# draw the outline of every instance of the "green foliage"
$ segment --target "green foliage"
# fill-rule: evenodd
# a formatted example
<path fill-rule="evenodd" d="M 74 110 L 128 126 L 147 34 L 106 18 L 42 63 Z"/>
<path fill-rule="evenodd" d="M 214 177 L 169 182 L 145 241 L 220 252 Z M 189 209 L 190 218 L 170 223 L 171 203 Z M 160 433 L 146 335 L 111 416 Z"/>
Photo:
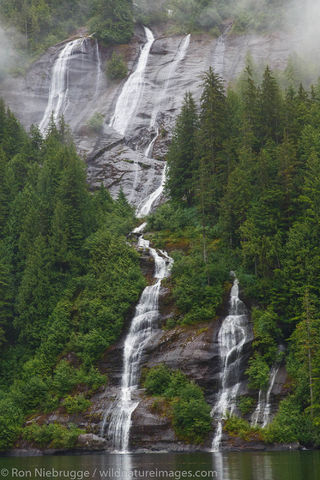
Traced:
<path fill-rule="evenodd" d="M 281 332 L 278 326 L 277 327 L 278 318 L 271 308 L 265 311 L 260 310 L 256 308 L 252 310 L 252 315 L 254 326 L 254 334 L 255 338 L 254 343 L 254 347 L 257 347 L 265 360 L 267 361 L 270 366 L 274 363 L 278 349 L 279 339 Z"/>
<path fill-rule="evenodd" d="M 249 362 L 249 366 L 246 372 L 249 378 L 249 387 L 258 390 L 262 389 L 265 390 L 267 389 L 269 380 L 269 373 L 270 369 L 267 363 L 264 359 L 259 353 L 255 353 L 255 355 L 251 358 Z"/>
<path fill-rule="evenodd" d="M 212 241 L 207 246 L 207 262 L 204 261 L 202 244 L 203 240 L 201 223 L 199 221 L 199 216 L 196 208 L 183 208 L 172 202 L 159 207 L 155 213 L 149 217 L 148 227 L 156 232 L 152 238 L 154 243 L 161 248 L 165 247 L 172 250 L 171 254 L 174 259 L 171 279 L 173 299 L 177 308 L 176 322 L 185 325 L 193 324 L 214 319 L 218 308 L 221 304 L 226 287 L 225 282 L 229 280 L 229 270 L 228 262 L 222 253 L 218 251 L 217 243 Z"/>
<path fill-rule="evenodd" d="M 320 262 L 319 239 L 320 201 L 319 84 L 308 91 L 296 83 L 295 76 L 287 72 L 289 85 L 286 91 L 282 91 L 276 77 L 268 67 L 260 76 L 249 57 L 247 66 L 238 83 L 237 90 L 224 90 L 221 79 L 210 69 L 203 77 L 203 90 L 198 111 L 191 98 L 186 97 L 168 155 L 168 174 L 167 191 L 171 200 L 150 217 L 148 227 L 154 231 L 151 238 L 160 248 L 167 248 L 175 259 L 170 282 L 171 291 L 176 310 L 165 328 L 202 321 L 213 320 L 228 288 L 228 272 L 235 269 L 244 289 L 244 295 L 254 307 L 252 313 L 254 332 L 253 353 L 246 372 L 249 378 L 249 388 L 267 390 L 271 367 L 281 363 L 285 356 L 279 345 L 287 342 L 286 365 L 292 381 L 290 385 L 293 402 L 300 413 L 301 428 L 294 437 L 290 433 L 282 438 L 294 438 L 302 442 L 318 444 L 317 428 L 320 424 L 320 355 L 319 334 Z M 290 424 L 289 410 L 284 408 L 281 418 L 282 425 Z M 190 1 L 189 8 L 196 8 L 196 4 Z M 245 412 L 250 405 L 242 405 Z M 272 428 L 277 429 L 277 421 Z"/>
<path fill-rule="evenodd" d="M 262 440 L 262 433 L 260 427 L 253 427 L 245 420 L 234 415 L 230 415 L 226 420 L 224 424 L 224 429 L 230 436 L 239 437 L 246 441 L 250 441 L 253 440 L 257 441 Z"/>
<path fill-rule="evenodd" d="M 188 400 L 181 399 L 177 401 L 173 402 L 173 418 L 172 423 L 176 434 L 178 438 L 189 443 L 196 444 L 202 444 L 204 440 L 211 431 L 211 420 L 210 413 L 211 409 L 209 405 L 204 402 L 194 398 Z"/>
<path fill-rule="evenodd" d="M 16 403 L 11 400 L 7 397 L 0 398 L 0 451 L 5 451 L 12 447 L 21 431 L 23 420 L 23 414 L 21 410 Z"/>
<path fill-rule="evenodd" d="M 238 400 L 238 407 L 242 415 L 244 416 L 252 412 L 255 402 L 253 398 L 251 397 L 245 396 L 241 396 Z"/>
<path fill-rule="evenodd" d="M 167 22 L 174 31 L 178 31 L 182 33 L 187 32 L 207 31 L 216 35 L 220 35 L 224 24 L 233 20 L 232 34 L 243 34 L 249 31 L 267 31 L 277 29 L 283 27 L 283 21 L 286 12 L 287 0 L 276 1 L 262 0 L 258 2 L 239 2 L 239 0 L 228 0 L 227 2 L 223 0 L 169 0 L 165 1 L 161 0 L 157 3 L 149 2 L 145 0 L 137 0 L 135 3 L 135 14 L 138 22 L 144 24 Z"/>
<path fill-rule="evenodd" d="M 313 445 L 318 447 L 320 443 L 319 429 L 314 425 L 310 416 L 303 413 L 300 409 L 296 399 L 292 396 L 291 396 L 281 402 L 278 412 L 271 424 L 266 427 L 263 432 L 264 440 L 268 443 L 289 443 L 300 442 L 304 445 L 309 446 Z"/>
<path fill-rule="evenodd" d="M 119 80 L 123 79 L 127 76 L 128 72 L 128 70 L 127 65 L 122 55 L 117 53 L 118 52 L 113 52 L 111 59 L 107 62 L 106 67 L 106 73 L 109 79 L 112 80 Z"/>
<path fill-rule="evenodd" d="M 99 133 L 102 131 L 104 121 L 104 117 L 101 113 L 97 112 L 92 115 L 92 117 L 88 120 L 87 125 L 87 126 L 91 132 L 98 134 Z"/>
<path fill-rule="evenodd" d="M 158 396 L 162 395 L 168 388 L 170 384 L 171 380 L 171 372 L 169 368 L 162 364 L 157 367 L 155 367 L 148 371 L 147 377 L 144 382 L 144 386 L 146 390 L 149 395 Z"/>
<path fill-rule="evenodd" d="M 20 35 L 14 35 L 19 47 L 29 49 L 32 53 L 41 51 L 73 34 L 77 28 L 89 23 L 91 33 L 95 33 L 98 38 L 107 43 L 127 43 L 131 38 L 133 31 L 132 0 L 97 0 L 90 2 L 83 0 L 3 0 L 0 6 L 0 12 L 3 19 L 17 30 Z"/>
<path fill-rule="evenodd" d="M 84 433 L 84 431 L 69 423 L 68 427 L 58 424 L 51 424 L 41 426 L 35 423 L 34 423 L 23 430 L 23 437 L 25 440 L 38 447 L 43 448 L 47 447 L 60 449 L 71 448 L 75 446 L 80 434 Z"/>
<path fill-rule="evenodd" d="M 63 401 L 63 405 L 65 409 L 69 414 L 85 412 L 90 406 L 91 402 L 85 398 L 83 394 L 78 394 L 80 395 L 72 396 L 68 395 Z"/>
<path fill-rule="evenodd" d="M 190 206 L 193 204 L 195 194 L 194 187 L 194 176 L 197 166 L 196 138 L 198 127 L 198 120 L 195 103 L 191 94 L 189 92 L 185 97 L 181 112 L 177 119 L 176 125 L 172 140 L 167 157 L 168 173 L 166 188 L 172 200 L 181 204 L 185 203 Z"/>
<path fill-rule="evenodd" d="M 93 0 L 91 8 L 92 19 L 89 21 L 91 32 L 95 32 L 96 36 L 104 43 L 128 43 L 133 35 L 133 27 L 132 0 Z"/>
<path fill-rule="evenodd" d="M 202 444 L 211 430 L 211 418 L 210 414 L 211 408 L 206 402 L 201 388 L 191 381 L 183 374 L 177 370 L 172 370 L 164 365 L 160 365 L 149 370 L 144 381 L 144 386 L 148 394 L 166 398 L 169 402 L 171 408 L 172 424 L 177 437 L 181 440 L 187 443 L 198 444 Z"/>

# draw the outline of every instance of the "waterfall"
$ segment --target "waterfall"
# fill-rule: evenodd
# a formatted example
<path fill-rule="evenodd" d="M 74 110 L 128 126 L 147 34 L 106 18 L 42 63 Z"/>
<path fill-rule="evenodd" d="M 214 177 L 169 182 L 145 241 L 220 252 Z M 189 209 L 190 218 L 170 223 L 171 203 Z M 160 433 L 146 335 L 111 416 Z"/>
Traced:
<path fill-rule="evenodd" d="M 259 424 L 263 427 L 267 426 L 270 421 L 271 415 L 271 395 L 274 385 L 276 378 L 280 368 L 280 364 L 276 364 L 278 365 L 273 366 L 270 372 L 270 375 L 268 389 L 267 391 L 261 390 L 259 392 L 258 403 L 256 408 L 251 417 L 251 425 L 255 426 Z"/>
<path fill-rule="evenodd" d="M 166 97 L 167 91 L 169 87 L 174 74 L 178 67 L 185 57 L 189 47 L 191 38 L 189 33 L 180 43 L 178 47 L 177 51 L 173 59 L 165 82 L 163 87 L 160 92 L 160 96 L 157 102 L 154 107 L 151 117 L 149 128 L 151 130 L 155 128 L 158 116 L 164 101 L 168 101 L 168 98 Z M 157 126 L 156 131 L 154 136 L 148 145 L 145 151 L 145 156 L 149 158 L 152 156 L 153 150 L 154 145 L 159 135 L 160 130 Z"/>
<path fill-rule="evenodd" d="M 225 30 L 222 35 L 218 38 L 216 47 L 214 52 L 213 59 L 213 66 L 216 74 L 220 75 L 222 78 L 224 71 L 224 62 L 226 46 L 225 43 L 225 39 L 227 35 L 232 27 L 232 25 L 229 25 Z"/>
<path fill-rule="evenodd" d="M 169 277 L 172 260 L 164 252 L 158 253 L 155 249 L 151 248 L 149 242 L 144 239 L 142 234 L 139 239 L 139 247 L 146 251 L 148 251 L 154 260 L 155 264 L 154 284 L 145 288 L 136 309 L 129 332 L 125 340 L 123 355 L 123 365 L 120 396 L 115 407 L 112 412 L 108 430 L 108 435 L 112 440 L 115 451 L 123 453 L 128 452 L 129 444 L 129 438 L 131 423 L 131 417 L 139 402 L 134 396 L 139 386 L 140 369 L 142 354 L 147 343 L 157 327 L 159 316 L 158 304 L 162 279 Z M 134 232 L 140 233 L 141 227 Z"/>
<path fill-rule="evenodd" d="M 99 93 L 101 77 L 102 69 L 102 65 L 100 52 L 98 40 L 97 39 L 95 43 L 96 45 L 96 62 L 97 66 L 96 77 L 96 85 L 94 97 L 95 99 L 98 97 Z"/>
<path fill-rule="evenodd" d="M 162 179 L 161 182 L 160 186 L 145 199 L 138 206 L 136 214 L 137 218 L 142 218 L 148 215 L 152 209 L 153 206 L 156 202 L 162 195 L 164 190 L 166 179 L 166 164 L 163 169 Z"/>
<path fill-rule="evenodd" d="M 155 128 L 157 118 L 164 100 L 168 100 L 166 94 L 171 81 L 176 70 L 182 61 L 184 59 L 190 44 L 191 35 L 189 33 L 180 43 L 171 65 L 170 69 L 168 74 L 158 102 L 151 115 L 150 128 Z M 166 167 L 164 165 L 161 183 L 157 189 L 153 192 L 138 205 L 136 217 L 141 218 L 149 214 L 156 201 L 160 199 L 163 193 L 166 180 Z M 144 153 L 145 156 L 149 158 L 152 157 L 153 149 L 155 143 L 159 135 L 160 131 L 159 127 L 157 127 L 155 136 L 151 140 Z"/>
<path fill-rule="evenodd" d="M 229 313 L 222 323 L 218 335 L 218 341 L 221 364 L 222 368 L 220 378 L 220 388 L 217 401 L 211 413 L 213 417 L 217 419 L 218 423 L 212 445 L 212 451 L 218 451 L 220 446 L 223 430 L 223 420 L 227 412 L 232 414 L 235 410 L 237 397 L 241 387 L 241 356 L 244 346 L 248 340 L 249 334 L 249 321 L 246 307 L 239 297 L 239 283 L 237 278 L 235 278 L 231 292 L 230 300 Z"/>
<path fill-rule="evenodd" d="M 52 113 L 55 121 L 62 115 L 64 114 L 68 106 L 69 80 L 69 63 L 75 50 L 79 48 L 82 49 L 84 43 L 87 38 L 78 38 L 67 43 L 61 51 L 54 64 L 51 81 L 47 106 L 39 126 L 40 131 L 44 134 L 49 124 Z"/>
<path fill-rule="evenodd" d="M 141 51 L 136 69 L 129 77 L 125 83 L 117 101 L 114 114 L 110 122 L 109 126 L 114 128 L 119 134 L 124 135 L 135 111 L 140 99 L 143 88 L 145 76 L 145 72 L 150 51 L 154 41 L 154 36 L 150 29 L 144 27 L 146 38 L 147 40 Z"/>
<path fill-rule="evenodd" d="M 159 315 L 158 305 L 162 280 L 170 275 L 170 272 L 173 261 L 165 251 L 157 251 L 150 247 L 150 242 L 144 239 L 142 235 L 147 223 L 144 223 L 135 229 L 132 233 L 139 235 L 139 239 L 138 246 L 145 251 L 148 251 L 155 263 L 154 284 L 145 288 L 137 305 L 134 317 L 131 324 L 129 332 L 125 340 L 123 354 L 123 364 L 120 395 L 111 413 L 108 431 L 108 436 L 112 441 L 115 452 L 126 453 L 129 449 L 129 442 L 132 414 L 139 404 L 139 400 L 135 396 L 139 386 L 140 369 L 142 357 L 145 347 L 153 334 L 158 325 Z M 102 424 L 101 435 L 103 435 L 105 430 L 106 420 L 110 413 L 109 410 L 106 414 Z M 150 212 L 153 202 L 149 201 L 144 211 L 146 216 Z M 155 201 L 162 193 L 159 189 L 152 194 Z"/>
<path fill-rule="evenodd" d="M 276 378 L 280 368 L 280 365 L 273 367 L 270 374 L 270 381 L 269 386 L 266 397 L 266 404 L 263 415 L 263 422 L 262 426 L 264 427 L 269 423 L 271 414 L 271 395 L 275 381 Z"/>

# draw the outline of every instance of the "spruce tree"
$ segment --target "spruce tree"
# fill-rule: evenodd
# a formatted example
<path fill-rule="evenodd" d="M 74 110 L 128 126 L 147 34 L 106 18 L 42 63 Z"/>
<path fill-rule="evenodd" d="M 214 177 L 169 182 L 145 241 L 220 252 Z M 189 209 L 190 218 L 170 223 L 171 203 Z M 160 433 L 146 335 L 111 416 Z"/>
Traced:
<path fill-rule="evenodd" d="M 168 175 L 166 184 L 166 188 L 172 200 L 190 206 L 194 205 L 195 189 L 194 178 L 199 167 L 197 153 L 197 142 L 198 120 L 197 111 L 195 103 L 191 93 L 187 93 L 184 98 L 184 101 L 181 112 L 177 119 L 176 126 L 173 134 L 173 138 L 167 155 Z"/>
<path fill-rule="evenodd" d="M 279 144 L 283 133 L 282 104 L 282 99 L 280 90 L 278 84 L 269 67 L 266 67 L 261 87 L 260 104 L 260 115 L 259 124 L 260 136 L 264 144 L 269 140 L 272 140 Z"/>
<path fill-rule="evenodd" d="M 210 68 L 203 77 L 203 92 L 201 97 L 200 110 L 200 123 L 198 140 L 199 171 L 196 177 L 198 196 L 198 201 L 201 211 L 204 216 L 204 221 L 206 224 L 209 220 L 208 215 L 213 220 L 216 218 L 218 205 L 222 195 L 223 185 L 225 182 L 227 174 L 227 167 L 223 160 L 221 153 L 224 141 L 227 135 L 227 116 L 226 99 L 222 79 Z"/>

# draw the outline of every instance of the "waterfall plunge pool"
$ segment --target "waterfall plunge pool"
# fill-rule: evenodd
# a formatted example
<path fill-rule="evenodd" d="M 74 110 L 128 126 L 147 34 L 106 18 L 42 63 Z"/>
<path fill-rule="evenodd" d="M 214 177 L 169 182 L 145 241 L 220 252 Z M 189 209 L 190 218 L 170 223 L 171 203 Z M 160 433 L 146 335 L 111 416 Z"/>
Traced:
<path fill-rule="evenodd" d="M 150 454 L 99 454 L 72 456 L 10 457 L 0 457 L 0 477 L 8 479 L 23 478 L 33 479 L 42 478 L 68 478 L 72 480 L 95 479 L 117 479 L 122 480 L 138 478 L 147 479 L 172 479 L 192 478 L 226 480 L 318 480 L 320 471 L 320 451 L 296 451 L 294 452 L 254 452 L 232 453 L 196 453 L 190 454 L 166 453 Z"/>

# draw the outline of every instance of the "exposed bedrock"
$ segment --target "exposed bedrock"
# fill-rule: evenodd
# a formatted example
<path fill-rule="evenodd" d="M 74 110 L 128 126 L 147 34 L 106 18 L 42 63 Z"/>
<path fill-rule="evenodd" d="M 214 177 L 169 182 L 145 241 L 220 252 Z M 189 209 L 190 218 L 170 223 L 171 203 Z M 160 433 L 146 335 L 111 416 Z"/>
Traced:
<path fill-rule="evenodd" d="M 219 48 L 218 40 L 206 35 L 194 35 L 186 45 L 186 36 L 181 35 L 167 36 L 157 27 L 154 32 L 155 40 L 150 51 L 144 74 L 144 79 L 137 105 L 124 138 L 108 126 L 115 110 L 117 100 L 126 81 L 114 82 L 107 80 L 105 73 L 105 64 L 112 52 L 110 48 L 99 48 L 95 39 L 86 37 L 81 30 L 77 34 L 85 40 L 78 47 L 73 49 L 68 63 L 64 104 L 61 111 L 72 130 L 78 150 L 88 162 L 88 179 L 94 188 L 103 182 L 115 196 L 121 187 L 132 203 L 137 205 L 161 183 L 163 163 L 175 118 L 181 106 L 185 91 L 191 91 L 198 100 L 201 92 L 201 74 L 210 66 L 217 67 L 227 82 L 236 77 L 244 67 L 246 55 L 249 51 L 258 64 L 269 63 L 271 67 L 284 69 L 289 54 L 296 50 L 299 42 L 281 33 L 264 36 L 250 35 L 225 37 L 224 49 Z M 24 77 L 9 78 L 0 85 L 0 94 L 27 129 L 32 124 L 40 124 L 48 104 L 55 63 L 69 40 L 50 48 L 32 65 Z M 146 40 L 143 28 L 138 27 L 130 45 L 116 47 L 128 61 L 129 72 L 135 71 L 141 50 Z M 89 130 L 87 123 L 95 113 L 103 114 L 104 124 L 99 133 Z M 157 136 L 153 148 L 153 159 L 145 158 L 144 153 L 148 145 Z"/>

